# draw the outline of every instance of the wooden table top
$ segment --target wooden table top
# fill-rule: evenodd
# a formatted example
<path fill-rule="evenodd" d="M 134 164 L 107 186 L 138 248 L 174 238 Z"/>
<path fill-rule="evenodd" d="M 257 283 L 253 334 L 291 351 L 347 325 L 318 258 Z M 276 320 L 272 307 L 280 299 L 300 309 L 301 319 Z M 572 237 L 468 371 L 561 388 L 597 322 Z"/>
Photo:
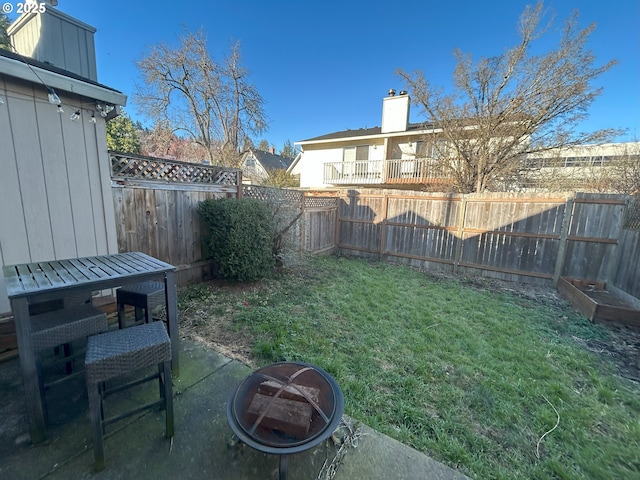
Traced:
<path fill-rule="evenodd" d="M 89 287 L 94 284 L 102 288 L 105 283 L 116 283 L 126 279 L 147 274 L 165 272 L 176 268 L 173 266 L 140 252 L 125 253 L 51 261 L 46 261 L 15 265 L 4 266 L 3 269 L 8 297 L 13 298 L 69 289 L 80 286 Z"/>

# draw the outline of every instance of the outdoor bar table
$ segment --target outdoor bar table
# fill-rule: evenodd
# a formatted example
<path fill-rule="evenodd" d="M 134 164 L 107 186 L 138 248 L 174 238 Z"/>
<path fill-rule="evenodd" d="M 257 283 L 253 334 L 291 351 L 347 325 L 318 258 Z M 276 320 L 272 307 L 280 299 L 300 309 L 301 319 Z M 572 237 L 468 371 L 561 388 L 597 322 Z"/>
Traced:
<path fill-rule="evenodd" d="M 33 303 L 60 298 L 66 295 L 104 290 L 132 283 L 153 280 L 164 282 L 168 331 L 171 341 L 173 375 L 178 375 L 178 353 L 179 345 L 177 307 L 177 297 L 175 279 L 175 267 L 145 254 L 138 252 L 116 254 L 4 266 L 3 270 L 7 292 L 15 322 L 20 361 L 23 377 L 32 443 L 38 443 L 45 439 L 44 413 L 40 393 L 35 353 L 32 349 L 30 340 L 32 329 L 29 305 Z"/>

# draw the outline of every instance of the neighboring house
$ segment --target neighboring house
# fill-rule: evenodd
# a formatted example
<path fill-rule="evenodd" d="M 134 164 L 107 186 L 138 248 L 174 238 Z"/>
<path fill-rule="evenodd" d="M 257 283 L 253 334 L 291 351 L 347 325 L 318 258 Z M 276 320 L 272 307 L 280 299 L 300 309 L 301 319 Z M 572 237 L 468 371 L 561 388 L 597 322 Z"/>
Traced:
<path fill-rule="evenodd" d="M 447 188 L 452 182 L 437 164 L 437 149 L 433 148 L 440 130 L 431 124 L 409 124 L 410 97 L 403 91 L 397 96 L 394 90 L 389 90 L 389 96 L 383 99 L 382 126 L 378 127 L 340 131 L 296 142 L 302 151 L 287 171 L 293 174 L 300 174 L 300 188 L 321 188 L 347 186 L 415 189 L 425 187 L 432 189 Z M 633 158 L 640 159 L 640 142 L 584 146 L 529 156 L 529 168 L 538 170 L 527 185 L 504 186 L 518 190 L 545 186 L 544 178 L 550 175 L 556 180 L 566 178 L 573 183 L 565 182 L 563 186 L 581 188 L 606 171 L 598 168 L 612 165 L 616 160 Z"/>
<path fill-rule="evenodd" d="M 294 180 L 298 186 L 300 185 L 301 167 L 300 158 L 301 160 L 302 155 L 301 153 L 297 153 L 296 157 L 292 160 L 289 166 L 286 171 Z"/>
<path fill-rule="evenodd" d="M 552 150 L 543 153 L 533 154 L 528 157 L 528 165 L 532 171 L 528 176 L 528 188 L 551 186 L 565 186 L 572 189 L 585 190 L 606 190 L 608 182 L 615 182 L 616 175 L 633 176 L 637 179 L 640 172 L 640 142 L 622 142 L 579 146 Z"/>
<path fill-rule="evenodd" d="M 275 153 L 275 149 L 271 147 L 269 152 L 256 149 L 251 149 L 243 155 L 241 163 L 241 168 L 243 172 L 243 183 L 252 184 L 263 184 L 272 173 L 279 170 L 286 171 L 292 163 L 293 159 L 280 155 Z"/>
<path fill-rule="evenodd" d="M 106 118 L 116 114 L 118 106 L 126 105 L 126 95 L 97 82 L 93 36 L 95 29 L 47 5 L 45 13 L 22 14 L 8 29 L 12 44 L 19 54 L 0 50 L 0 140 L 2 147 L 0 185 L 0 266 L 28 262 L 117 253 L 118 249 L 105 124 Z M 10 311 L 3 277 L 0 270 L 0 315 Z"/>
<path fill-rule="evenodd" d="M 448 179 L 436 168 L 428 145 L 424 140 L 427 136 L 439 132 L 431 125 L 409 123 L 410 97 L 403 90 L 397 96 L 394 90 L 389 90 L 389 96 L 383 99 L 382 122 L 380 127 L 341 131 L 295 142 L 301 148 L 301 154 L 289 170 L 300 174 L 300 188 L 317 188 L 352 185 L 357 186 L 382 186 L 395 188 L 428 184 L 437 184 L 448 183 Z"/>

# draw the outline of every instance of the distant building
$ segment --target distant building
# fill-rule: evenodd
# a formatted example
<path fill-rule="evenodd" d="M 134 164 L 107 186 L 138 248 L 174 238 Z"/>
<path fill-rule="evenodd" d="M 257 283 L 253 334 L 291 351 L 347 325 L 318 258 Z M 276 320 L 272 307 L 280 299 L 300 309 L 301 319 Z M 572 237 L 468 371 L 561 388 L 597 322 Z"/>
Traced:
<path fill-rule="evenodd" d="M 415 187 L 421 184 L 434 184 L 449 183 L 448 179 L 439 171 L 432 158 L 429 145 L 423 140 L 429 135 L 439 131 L 431 125 L 409 123 L 410 98 L 404 90 L 397 95 L 394 90 L 389 90 L 389 96 L 383 99 L 382 118 L 381 127 L 368 128 L 340 131 L 296 142 L 302 153 L 296 160 L 289 171 L 300 175 L 300 188 L 319 188 L 351 185 L 356 186 Z"/>
<path fill-rule="evenodd" d="M 263 184 L 274 171 L 287 171 L 293 161 L 293 159 L 275 153 L 275 149 L 271 147 L 270 151 L 266 151 L 255 149 L 251 149 L 244 154 L 241 161 L 241 168 L 243 172 L 243 183 L 252 184 Z"/>
<path fill-rule="evenodd" d="M 578 146 L 552 150 L 530 155 L 527 159 L 527 166 L 529 170 L 526 177 L 525 189 L 540 189 L 598 191 L 607 191 L 616 180 L 616 176 L 634 174 L 631 172 L 640 172 L 640 142 L 621 142 Z"/>
<path fill-rule="evenodd" d="M 443 131 L 434 124 L 423 123 L 415 124 L 409 123 L 410 98 L 403 90 L 397 96 L 395 90 L 390 90 L 388 97 L 383 99 L 381 127 L 339 131 L 295 142 L 302 152 L 289 167 L 289 173 L 300 175 L 300 188 L 329 188 L 347 186 L 374 188 L 449 190 L 454 182 L 443 169 L 436 147 L 439 133 Z M 503 189 L 508 190 L 520 190 L 532 188 L 558 187 L 564 189 L 588 189 L 594 174 L 601 174 L 606 171 L 598 168 L 610 166 L 620 159 L 636 158 L 640 162 L 640 141 L 616 144 L 588 145 L 531 155 L 524 160 L 522 173 L 527 174 L 522 184 L 517 177 L 505 179 Z M 555 180 L 549 184 L 548 179 Z"/>

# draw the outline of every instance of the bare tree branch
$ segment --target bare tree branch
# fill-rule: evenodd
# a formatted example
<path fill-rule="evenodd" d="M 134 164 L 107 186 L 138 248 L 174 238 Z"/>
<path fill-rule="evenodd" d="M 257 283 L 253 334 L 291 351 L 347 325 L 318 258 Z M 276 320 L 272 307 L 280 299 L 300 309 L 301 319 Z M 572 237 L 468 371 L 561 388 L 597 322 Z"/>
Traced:
<path fill-rule="evenodd" d="M 134 99 L 136 104 L 157 123 L 167 124 L 174 131 L 183 131 L 194 142 L 206 148 L 212 164 L 237 167 L 241 157 L 241 149 L 250 134 L 258 134 L 266 130 L 267 123 L 263 100 L 255 87 L 248 80 L 249 72 L 241 63 L 240 46 L 238 42 L 232 45 L 228 56 L 223 62 L 216 62 L 208 53 L 206 36 L 202 30 L 195 33 L 187 32 L 179 39 L 179 46 L 172 48 L 163 43 L 153 46 L 137 64 L 143 80 L 143 85 L 138 87 Z"/>
<path fill-rule="evenodd" d="M 610 61 L 601 66 L 594 66 L 595 58 L 585 45 L 596 26 L 592 24 L 583 29 L 578 29 L 578 12 L 573 12 L 566 22 L 557 47 L 542 55 L 532 55 L 532 46 L 538 39 L 551 32 L 552 18 L 542 23 L 550 13 L 544 10 L 543 2 L 539 2 L 534 7 L 528 6 L 521 16 L 519 25 L 520 43 L 496 57 L 482 58 L 474 63 L 472 56 L 455 50 L 457 65 L 453 73 L 454 91 L 448 95 L 432 87 L 421 71 L 409 73 L 401 69 L 396 72 L 403 78 L 415 104 L 421 107 L 422 113 L 438 132 L 434 145 L 439 152 L 438 159 L 441 168 L 454 178 L 459 191 L 467 193 L 499 188 L 509 176 L 522 175 L 522 162 L 527 154 L 588 143 L 600 143 L 611 139 L 622 132 L 612 129 L 586 133 L 577 131 L 576 126 L 587 117 L 588 108 L 603 90 L 592 86 L 594 80 L 618 63 Z"/>

